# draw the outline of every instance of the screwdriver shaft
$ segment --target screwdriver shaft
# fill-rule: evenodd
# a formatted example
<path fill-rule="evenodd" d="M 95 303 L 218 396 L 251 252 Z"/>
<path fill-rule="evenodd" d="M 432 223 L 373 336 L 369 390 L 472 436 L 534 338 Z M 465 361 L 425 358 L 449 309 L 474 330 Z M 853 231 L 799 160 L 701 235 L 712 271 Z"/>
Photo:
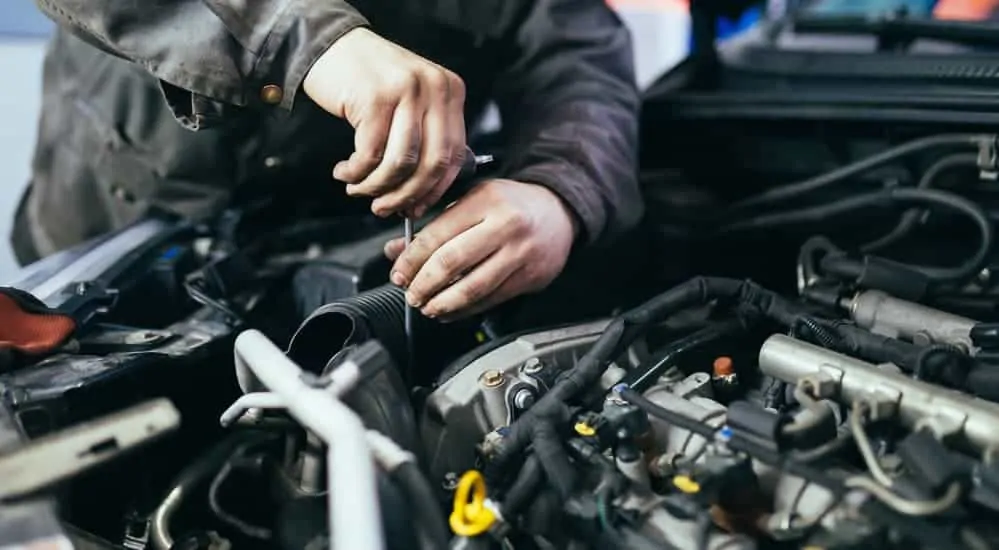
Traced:
<path fill-rule="evenodd" d="M 407 301 L 404 312 L 404 327 L 407 349 L 408 370 L 412 376 L 414 358 L 413 318 L 414 313 L 413 308 Z M 413 238 L 413 220 L 407 216 L 404 221 L 404 236 L 407 249 Z"/>
<path fill-rule="evenodd" d="M 486 164 L 493 163 L 493 155 L 475 155 L 473 151 L 466 147 L 464 163 L 451 190 L 452 194 L 464 194 L 468 189 L 467 184 L 471 183 L 479 167 Z M 404 328 L 406 341 L 408 362 L 407 369 L 411 383 L 415 367 L 413 322 L 415 313 L 413 308 L 407 301 L 404 313 Z M 404 220 L 404 237 L 407 249 L 414 237 L 414 220 L 406 216 Z M 467 185 L 457 185 L 462 182 Z"/>

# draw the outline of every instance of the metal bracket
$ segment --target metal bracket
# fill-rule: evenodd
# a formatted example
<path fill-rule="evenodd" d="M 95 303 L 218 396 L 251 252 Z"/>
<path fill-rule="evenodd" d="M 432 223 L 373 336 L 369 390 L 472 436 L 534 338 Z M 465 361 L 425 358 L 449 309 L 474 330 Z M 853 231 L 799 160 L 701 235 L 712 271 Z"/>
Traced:
<path fill-rule="evenodd" d="M 33 494 L 115 458 L 124 452 L 144 444 L 177 428 L 180 421 L 180 413 L 167 399 L 157 399 L 32 441 L 12 453 L 0 457 L 0 501 L 12 500 Z"/>

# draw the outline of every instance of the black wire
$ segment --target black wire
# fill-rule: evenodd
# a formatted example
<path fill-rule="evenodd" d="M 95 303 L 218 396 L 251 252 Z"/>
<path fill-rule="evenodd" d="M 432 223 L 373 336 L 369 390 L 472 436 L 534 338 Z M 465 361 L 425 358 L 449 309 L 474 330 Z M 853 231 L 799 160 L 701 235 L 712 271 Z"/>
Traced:
<path fill-rule="evenodd" d="M 711 440 L 719 430 L 719 429 L 682 414 L 669 410 L 658 405 L 626 386 L 619 386 L 614 389 L 623 400 L 637 407 L 646 413 L 681 428 Z"/>
<path fill-rule="evenodd" d="M 978 274 L 987 264 L 994 236 L 993 227 L 986 213 L 974 203 L 958 195 L 940 190 L 899 188 L 856 196 L 820 206 L 793 211 L 757 216 L 734 222 L 721 228 L 719 235 L 750 230 L 767 229 L 790 224 L 827 221 L 831 217 L 842 215 L 860 209 L 875 206 L 915 205 L 946 208 L 963 214 L 973 222 L 980 235 L 979 247 L 971 258 L 956 267 L 911 266 L 936 283 L 966 280 Z"/>
<path fill-rule="evenodd" d="M 448 548 L 450 539 L 446 521 L 436 497 L 435 492 L 429 482 L 414 462 L 408 462 L 403 464 L 391 474 L 406 494 L 416 520 L 416 527 L 424 536 L 421 541 L 428 550 L 443 550 Z"/>
<path fill-rule="evenodd" d="M 904 213 L 896 226 L 888 233 L 871 242 L 862 245 L 859 249 L 865 253 L 871 253 L 888 247 L 905 238 L 919 223 L 926 211 L 921 209 L 910 209 Z M 938 160 L 928 168 L 916 186 L 919 189 L 926 189 L 934 187 L 940 175 L 949 170 L 960 167 L 976 167 L 977 155 L 970 153 L 959 153 L 946 156 Z"/>
<path fill-rule="evenodd" d="M 696 542 L 698 550 L 709 550 L 710 537 L 713 525 L 713 519 L 709 512 L 704 511 L 698 515 L 696 524 L 697 530 L 697 537 Z"/>
<path fill-rule="evenodd" d="M 531 454 L 526 460 L 518 475 L 505 496 L 501 508 L 504 517 L 513 518 L 529 504 L 536 496 L 544 477 L 544 472 L 537 455 Z"/>
<path fill-rule="evenodd" d="M 770 205 L 803 195 L 843 181 L 900 158 L 923 150 L 945 146 L 975 146 L 984 140 L 994 141 L 996 136 L 975 134 L 943 134 L 916 139 L 861 160 L 799 182 L 773 188 L 754 196 L 741 200 L 726 211 L 728 216 L 766 205 Z"/>

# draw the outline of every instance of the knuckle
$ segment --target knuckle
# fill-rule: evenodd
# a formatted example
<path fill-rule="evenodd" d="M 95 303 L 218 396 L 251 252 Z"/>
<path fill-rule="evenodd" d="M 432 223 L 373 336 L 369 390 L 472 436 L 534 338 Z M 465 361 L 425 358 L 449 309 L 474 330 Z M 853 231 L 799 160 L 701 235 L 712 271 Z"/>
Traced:
<path fill-rule="evenodd" d="M 462 78 L 456 74 L 448 70 L 445 75 L 450 96 L 453 99 L 464 101 L 466 92 L 465 84 Z"/>
<path fill-rule="evenodd" d="M 383 161 L 384 154 L 381 150 L 374 150 L 370 151 L 365 151 L 358 154 L 358 164 L 359 164 L 365 167 L 375 167 Z"/>
<path fill-rule="evenodd" d="M 475 303 L 481 300 L 485 295 L 485 285 L 475 280 L 466 280 L 459 285 L 458 292 L 462 301 L 462 305 Z"/>
<path fill-rule="evenodd" d="M 530 231 L 531 225 L 531 221 L 527 214 L 517 209 L 510 209 L 507 213 L 504 219 L 506 226 L 517 236 L 524 236 Z"/>
<path fill-rule="evenodd" d="M 427 234 L 426 232 L 418 233 L 409 245 L 411 251 L 422 256 L 429 256 L 432 252 L 438 248 L 436 241 L 432 234 Z"/>
<path fill-rule="evenodd" d="M 393 171 L 400 172 L 410 171 L 416 168 L 419 162 L 419 154 L 413 151 L 408 151 L 392 159 L 391 166 Z"/>
<path fill-rule="evenodd" d="M 442 153 L 429 160 L 428 173 L 436 179 L 443 177 L 453 165 L 453 156 L 448 153 Z"/>
<path fill-rule="evenodd" d="M 409 70 L 405 70 L 399 72 L 392 77 L 390 88 L 392 94 L 398 97 L 410 95 L 418 95 L 421 85 L 419 76 L 416 72 Z"/>
<path fill-rule="evenodd" d="M 450 82 L 448 77 L 444 71 L 436 68 L 434 68 L 426 71 L 423 75 L 423 79 L 428 89 L 429 89 L 435 92 L 448 92 L 450 88 Z"/>
<path fill-rule="evenodd" d="M 437 269 L 445 278 L 449 278 L 457 273 L 460 268 L 460 255 L 457 251 L 445 249 L 439 249 L 434 255 Z"/>

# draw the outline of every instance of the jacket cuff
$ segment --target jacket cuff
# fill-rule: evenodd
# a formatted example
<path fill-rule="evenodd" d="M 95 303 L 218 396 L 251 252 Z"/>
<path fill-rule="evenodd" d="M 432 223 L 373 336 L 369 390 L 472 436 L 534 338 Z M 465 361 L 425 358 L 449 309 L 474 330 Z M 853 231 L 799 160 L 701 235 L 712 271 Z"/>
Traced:
<path fill-rule="evenodd" d="M 286 110 L 291 110 L 306 74 L 322 54 L 337 40 L 351 30 L 368 25 L 368 20 L 346 2 L 333 0 L 291 0 L 278 19 L 266 40 L 250 81 L 258 83 L 257 101 L 265 105 L 276 105 Z"/>
<path fill-rule="evenodd" d="M 576 242 L 583 245 L 592 245 L 596 240 L 596 236 L 603 234 L 606 221 L 605 209 L 593 203 L 593 194 L 582 188 L 583 182 L 589 181 L 582 168 L 560 159 L 547 161 L 504 173 L 503 177 L 520 182 L 540 185 L 552 191 L 566 204 L 574 218 L 573 222 L 578 231 Z"/>
<path fill-rule="evenodd" d="M 246 108 L 258 108 L 275 107 L 291 111 L 306 74 L 318 58 L 337 40 L 352 29 L 368 25 L 368 21 L 355 9 L 345 2 L 336 0 L 288 0 L 269 31 L 253 64 L 250 73 L 244 80 L 242 96 L 238 102 L 225 102 L 199 94 L 161 80 L 160 85 L 167 105 L 178 122 L 186 128 L 195 131 L 214 127 Z"/>

